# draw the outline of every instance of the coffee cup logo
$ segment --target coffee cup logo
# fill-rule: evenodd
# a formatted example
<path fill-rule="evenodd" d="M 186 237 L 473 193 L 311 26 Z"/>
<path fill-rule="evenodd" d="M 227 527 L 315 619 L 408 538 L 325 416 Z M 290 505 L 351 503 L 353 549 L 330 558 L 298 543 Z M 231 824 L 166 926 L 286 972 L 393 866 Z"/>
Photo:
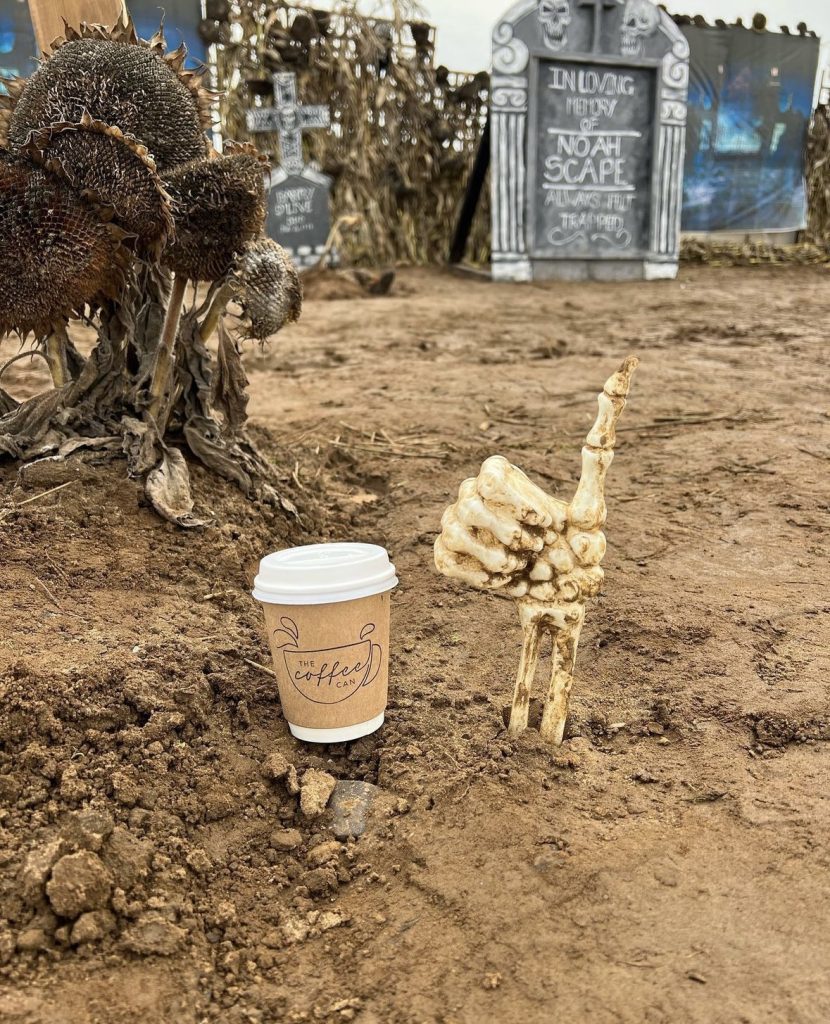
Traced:
<path fill-rule="evenodd" d="M 383 649 L 371 639 L 376 630 L 375 623 L 364 625 L 357 643 L 321 650 L 301 650 L 299 628 L 291 618 L 282 617 L 278 628 L 273 631 L 274 651 L 282 651 L 289 679 L 298 692 L 308 700 L 316 704 L 331 705 L 343 703 L 376 680 L 383 666 Z"/>

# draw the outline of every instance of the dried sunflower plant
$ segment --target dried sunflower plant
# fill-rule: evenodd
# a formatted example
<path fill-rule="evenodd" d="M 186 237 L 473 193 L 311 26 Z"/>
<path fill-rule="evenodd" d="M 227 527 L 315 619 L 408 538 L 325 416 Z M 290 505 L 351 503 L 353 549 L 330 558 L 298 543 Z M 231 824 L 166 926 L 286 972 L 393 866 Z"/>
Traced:
<path fill-rule="evenodd" d="M 341 251 L 349 263 L 368 266 L 398 262 L 425 264 L 445 261 L 469 176 L 486 122 L 490 77 L 485 73 L 457 73 L 435 63 L 435 28 L 423 21 L 418 5 L 400 0 L 377 6 L 390 13 L 385 17 L 361 14 L 354 3 L 335 3 L 330 11 L 278 0 L 208 0 L 200 33 L 214 53 L 221 122 L 231 137 L 248 140 L 245 117 L 250 108 L 273 102 L 273 72 L 296 72 L 303 103 L 324 104 L 331 109 L 332 131 L 308 133 L 305 154 L 335 181 L 332 196 L 334 219 L 359 215 L 359 224 L 342 239 Z M 486 195 L 475 222 L 468 253 L 473 261 L 486 262 L 489 257 L 489 214 Z M 258 135 L 255 143 L 279 159 L 278 140 Z"/>
<path fill-rule="evenodd" d="M 256 498 L 277 503 L 276 472 L 244 434 L 247 384 L 239 350 L 244 339 L 265 340 L 299 317 L 302 301 L 300 279 L 283 249 L 263 236 L 266 207 L 263 159 L 250 144 L 227 144 L 220 156 L 206 139 L 214 97 L 204 88 L 202 76 L 185 69 L 185 48 L 168 53 L 162 30 L 149 40 L 140 40 L 132 24 L 114 29 L 85 25 L 54 43 L 31 78 L 10 81 L 0 101 L 0 339 L 13 333 L 48 363 L 54 388 L 28 401 L 18 402 L 0 386 L 0 455 L 24 461 L 65 456 L 83 446 L 126 456 L 131 475 L 142 478 L 155 509 L 166 518 L 185 526 L 196 525 L 185 457 L 170 441 L 183 442 L 198 460 Z M 98 342 L 85 358 L 71 337 L 79 322 L 93 328 Z M 212 359 L 206 343 L 218 335 L 218 357 Z"/>

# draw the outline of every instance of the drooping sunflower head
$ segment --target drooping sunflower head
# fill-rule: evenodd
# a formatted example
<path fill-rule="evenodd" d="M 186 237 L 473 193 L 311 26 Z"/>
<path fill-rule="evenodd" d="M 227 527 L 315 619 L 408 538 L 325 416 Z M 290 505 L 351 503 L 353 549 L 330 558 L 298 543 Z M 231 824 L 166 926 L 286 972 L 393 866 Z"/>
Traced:
<path fill-rule="evenodd" d="M 237 298 L 250 325 L 250 337 L 263 341 L 280 331 L 284 326 L 296 322 L 301 315 L 303 296 L 302 284 L 298 273 L 286 250 L 270 239 L 262 238 L 248 244 L 234 265 L 234 278 Z"/>
<path fill-rule="evenodd" d="M 186 50 L 182 48 L 168 55 L 162 33 L 147 42 L 138 38 L 132 25 L 108 31 L 100 26 L 84 26 L 79 33 L 68 28 L 66 39 L 60 41 L 29 80 L 14 83 L 4 103 L 3 119 L 9 148 L 17 151 L 25 145 L 31 132 L 59 123 L 79 123 L 85 114 L 138 140 L 149 151 L 161 172 L 206 155 L 207 141 L 204 133 L 210 122 L 210 95 L 202 88 L 200 76 L 185 70 Z"/>
<path fill-rule="evenodd" d="M 78 124 L 59 123 L 32 133 L 22 151 L 31 160 L 69 183 L 82 197 L 110 210 L 114 221 L 137 238 L 137 249 L 152 256 L 160 253 L 173 231 L 172 202 L 145 147 L 119 129 L 94 120 L 86 113 Z"/>
<path fill-rule="evenodd" d="M 106 222 L 106 214 L 83 199 L 58 177 L 20 157 L 0 150 L 0 335 L 15 331 L 24 336 L 32 332 L 41 337 L 49 333 L 54 325 L 106 296 L 114 296 L 122 284 L 130 254 L 123 244 L 125 232 L 114 224 Z"/>
<path fill-rule="evenodd" d="M 266 212 L 264 175 L 267 162 L 253 147 L 229 145 L 225 154 L 210 160 L 196 160 L 172 172 L 165 181 L 173 200 L 176 237 L 164 253 L 163 262 L 169 269 L 192 280 L 215 281 L 225 276 L 247 243 L 260 236 L 264 226 Z"/>

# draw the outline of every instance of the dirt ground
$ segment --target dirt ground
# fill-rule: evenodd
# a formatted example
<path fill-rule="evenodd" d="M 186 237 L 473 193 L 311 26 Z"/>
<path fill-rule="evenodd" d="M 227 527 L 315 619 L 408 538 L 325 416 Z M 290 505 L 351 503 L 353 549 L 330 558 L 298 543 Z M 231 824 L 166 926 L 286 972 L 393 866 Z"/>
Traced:
<path fill-rule="evenodd" d="M 253 421 L 282 471 L 282 490 L 301 516 L 257 508 L 194 468 L 198 507 L 217 523 L 195 534 L 177 531 L 155 518 L 121 464 L 97 467 L 91 459 L 0 470 L 0 1016 L 7 1024 L 289 1024 L 352 1021 L 367 1024 L 823 1024 L 830 1019 L 830 851 L 830 596 L 828 592 L 830 413 L 827 360 L 830 276 L 826 269 L 699 270 L 662 284 L 514 286 L 436 272 L 404 271 L 390 299 L 308 302 L 302 322 L 249 359 Z M 570 495 L 601 383 L 631 351 L 642 358 L 610 477 L 606 592 L 588 612 L 566 745 L 550 750 L 534 730 L 511 742 L 503 728 L 522 639 L 511 603 L 462 589 L 435 574 L 430 552 L 442 511 L 485 456 L 502 452 L 553 493 Z M 278 703 L 250 587 L 259 555 L 286 544 L 329 538 L 370 540 L 389 546 L 403 581 L 394 601 L 393 691 L 388 723 L 380 735 L 319 750 L 290 740 Z M 304 816 L 289 767 L 374 783 L 383 791 L 365 837 L 336 844 L 329 814 Z M 20 396 L 38 387 L 40 370 L 18 363 L 3 384 Z"/>

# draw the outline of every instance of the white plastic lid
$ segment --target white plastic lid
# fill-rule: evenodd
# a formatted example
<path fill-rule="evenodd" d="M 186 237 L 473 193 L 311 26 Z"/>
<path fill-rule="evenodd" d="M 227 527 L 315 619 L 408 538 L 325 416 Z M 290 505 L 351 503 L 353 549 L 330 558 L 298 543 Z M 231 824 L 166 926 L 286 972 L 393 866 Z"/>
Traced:
<path fill-rule="evenodd" d="M 333 543 L 294 548 L 271 554 L 262 560 L 259 574 L 255 581 L 253 597 L 262 603 L 284 605 L 320 605 L 349 601 L 378 595 L 394 589 L 399 584 L 395 569 L 386 550 L 380 546 L 357 543 Z"/>

